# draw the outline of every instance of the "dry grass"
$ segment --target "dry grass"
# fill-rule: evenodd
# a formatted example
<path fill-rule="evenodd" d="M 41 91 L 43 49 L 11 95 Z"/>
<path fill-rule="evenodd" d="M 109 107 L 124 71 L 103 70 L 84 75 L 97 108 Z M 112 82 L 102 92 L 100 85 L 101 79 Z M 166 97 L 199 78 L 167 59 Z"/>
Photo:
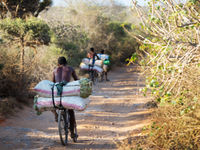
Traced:
<path fill-rule="evenodd" d="M 10 114 L 12 114 L 16 107 L 20 107 L 19 103 L 17 103 L 16 99 L 12 97 L 7 97 L 9 98 L 4 98 L 0 99 L 0 120 L 4 119 L 4 118 Z"/>
<path fill-rule="evenodd" d="M 0 71 L 0 99 L 1 97 L 0 104 L 0 115 L 3 116 L 10 113 L 15 108 L 23 104 L 30 104 L 31 102 L 30 98 L 33 98 L 34 94 L 29 90 L 32 88 L 40 81 L 46 79 L 51 80 L 53 69 L 56 65 L 57 63 L 57 59 L 59 55 L 59 49 L 52 47 L 43 46 L 37 49 L 37 53 L 36 53 L 31 49 L 26 48 L 25 51 L 26 51 L 25 60 L 24 72 L 21 72 L 20 67 L 20 61 L 19 50 L 17 45 L 13 45 L 3 44 L 1 46 L 0 60 L 0 64 L 4 64 Z M 13 97 L 14 98 L 9 98 L 9 97 Z"/>
<path fill-rule="evenodd" d="M 10 96 L 15 97 L 20 101 L 25 101 L 24 98 L 27 94 L 28 85 L 27 80 L 28 82 L 28 77 L 26 73 L 22 73 L 20 72 L 19 61 L 19 56 L 17 52 L 18 51 L 17 47 L 15 50 L 11 50 L 11 46 L 10 48 L 7 47 L 5 48 L 4 49 L 2 45 L 1 54 L 1 58 L 0 63 L 3 64 L 3 68 L 0 71 L 1 72 L 0 77 L 0 96 L 3 97 L 8 97 Z"/>

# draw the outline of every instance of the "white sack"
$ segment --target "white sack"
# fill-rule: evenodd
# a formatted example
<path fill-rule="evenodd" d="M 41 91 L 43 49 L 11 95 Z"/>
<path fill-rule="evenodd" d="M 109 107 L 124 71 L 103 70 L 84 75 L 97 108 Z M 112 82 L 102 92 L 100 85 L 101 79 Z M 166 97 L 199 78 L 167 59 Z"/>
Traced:
<path fill-rule="evenodd" d="M 101 60 L 95 60 L 94 66 L 102 67 L 103 65 L 103 61 Z M 90 64 L 92 64 L 92 58 L 90 61 Z"/>
<path fill-rule="evenodd" d="M 109 59 L 109 55 L 105 54 L 97 54 L 98 57 L 102 60 L 104 60 Z"/>
<path fill-rule="evenodd" d="M 90 63 L 90 59 L 88 58 L 83 58 L 82 61 L 84 64 L 89 65 Z"/>
<path fill-rule="evenodd" d="M 87 65 L 90 65 L 88 64 L 92 65 L 92 59 L 87 58 L 83 58 L 82 60 L 82 64 L 83 63 Z M 94 66 L 98 66 L 101 67 L 103 66 L 103 61 L 101 60 L 95 60 Z"/>
<path fill-rule="evenodd" d="M 84 98 L 86 99 L 76 96 L 72 96 L 70 97 L 62 97 L 62 106 L 67 109 L 72 109 L 76 110 L 81 111 L 85 110 L 90 101 L 88 98 Z M 41 112 L 45 111 L 52 110 L 54 107 L 53 103 L 52 98 L 36 97 L 34 103 L 34 107 L 36 111 Z M 58 106 L 60 105 L 60 97 L 56 97 L 55 99 L 54 97 L 55 105 Z"/>
<path fill-rule="evenodd" d="M 92 69 L 100 73 L 104 72 L 103 71 L 103 69 L 101 67 L 95 66 L 93 68 L 91 67 L 90 69 Z M 89 66 L 83 63 L 81 63 L 80 66 L 81 69 L 84 70 L 89 70 L 89 68 Z"/>
<path fill-rule="evenodd" d="M 34 88 L 34 91 L 38 94 L 43 97 L 52 97 L 52 90 L 51 90 L 54 83 L 48 80 L 43 80 L 37 84 Z M 72 81 L 74 82 L 70 82 L 65 86 L 63 86 L 63 89 L 62 96 L 80 96 L 80 85 L 79 81 Z M 57 89 L 55 85 L 54 87 L 54 95 L 56 98 L 57 94 Z"/>

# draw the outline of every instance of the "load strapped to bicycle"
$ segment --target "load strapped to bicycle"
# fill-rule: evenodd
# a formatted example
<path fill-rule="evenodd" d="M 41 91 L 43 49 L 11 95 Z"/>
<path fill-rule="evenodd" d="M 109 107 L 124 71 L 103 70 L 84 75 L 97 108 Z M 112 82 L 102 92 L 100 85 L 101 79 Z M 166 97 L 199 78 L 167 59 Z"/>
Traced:
<path fill-rule="evenodd" d="M 92 87 L 91 82 L 87 79 L 82 79 L 80 80 L 67 83 L 66 82 L 54 83 L 50 81 L 46 80 L 44 80 L 37 84 L 34 90 L 34 91 L 39 95 L 35 97 L 34 104 L 34 108 L 37 112 L 38 116 L 39 115 L 44 111 L 49 111 L 56 110 L 58 114 L 58 127 L 60 138 L 62 144 L 65 145 L 68 143 L 68 140 L 69 130 L 74 133 L 71 136 L 74 142 L 76 142 L 78 137 L 76 123 L 74 120 L 73 128 L 72 129 L 71 123 L 73 119 L 69 117 L 72 116 L 71 113 L 74 110 L 82 111 L 86 109 L 86 108 L 89 103 L 89 99 L 88 98 L 90 94 L 91 96 L 92 91 Z M 75 116 L 74 119 L 75 120 Z"/>
<path fill-rule="evenodd" d="M 84 71 L 87 71 L 89 74 L 89 79 L 94 83 L 99 80 L 100 81 L 102 77 L 102 75 L 104 71 L 104 67 L 105 65 L 109 66 L 110 64 L 110 59 L 109 55 L 103 54 L 97 54 L 100 59 L 101 60 L 99 60 L 95 58 L 95 62 L 93 64 L 93 60 L 89 58 L 83 58 L 81 63 L 80 65 L 80 69 Z"/>
<path fill-rule="evenodd" d="M 70 117 L 69 110 L 67 108 L 63 107 L 62 102 L 62 96 L 63 86 L 67 84 L 66 82 L 59 82 L 61 83 L 57 83 L 53 84 L 52 89 L 52 100 L 54 108 L 58 110 L 58 129 L 61 143 L 64 145 L 67 145 L 68 141 L 68 135 L 71 124 L 70 123 Z M 71 131 L 71 136 L 74 142 L 77 142 L 78 135 L 77 132 L 76 121 L 74 121 L 73 131 Z M 58 90 L 57 95 L 61 96 L 60 97 L 60 103 L 57 107 L 55 104 L 54 95 L 54 86 L 58 87 L 57 88 L 57 92 Z M 75 120 L 75 115 L 74 118 Z M 72 135 L 73 132 L 73 137 Z"/>

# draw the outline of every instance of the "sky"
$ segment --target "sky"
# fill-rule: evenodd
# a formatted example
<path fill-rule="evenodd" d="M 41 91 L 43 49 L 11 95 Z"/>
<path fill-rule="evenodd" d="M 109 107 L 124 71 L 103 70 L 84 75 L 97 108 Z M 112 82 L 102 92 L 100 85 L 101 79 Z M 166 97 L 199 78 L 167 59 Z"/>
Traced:
<path fill-rule="evenodd" d="M 53 6 L 64 6 L 66 3 L 65 4 L 64 0 L 53 0 Z M 118 2 L 122 4 L 127 6 L 131 6 L 132 2 L 132 0 L 115 0 Z M 144 1 L 146 0 L 138 0 L 138 4 L 143 6 L 143 4 L 144 6 L 146 2 Z"/>

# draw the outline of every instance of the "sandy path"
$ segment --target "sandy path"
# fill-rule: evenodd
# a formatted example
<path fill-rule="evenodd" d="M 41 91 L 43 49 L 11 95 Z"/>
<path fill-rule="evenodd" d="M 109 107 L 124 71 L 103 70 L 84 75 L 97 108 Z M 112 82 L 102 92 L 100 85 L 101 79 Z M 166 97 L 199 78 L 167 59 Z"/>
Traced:
<path fill-rule="evenodd" d="M 141 106 L 149 100 L 138 94 L 138 89 L 144 86 L 135 67 L 124 67 L 122 68 L 116 68 L 109 74 L 110 82 L 106 82 L 98 83 L 98 85 L 94 86 L 94 90 L 93 94 L 90 98 L 91 102 L 87 110 L 83 112 L 76 112 L 76 116 L 79 136 L 78 143 L 73 143 L 71 139 L 69 145 L 66 147 L 61 146 L 57 130 L 57 124 L 54 120 L 53 116 L 50 112 L 46 112 L 39 116 L 35 115 L 35 111 L 31 108 L 27 107 L 5 122 L 0 124 L 0 150 L 27 150 L 44 150 L 87 149 L 97 150 L 103 149 L 107 150 L 112 149 L 116 149 L 115 142 L 124 139 L 132 130 L 137 134 L 139 129 L 149 122 L 148 117 L 150 115 L 149 111 Z"/>

